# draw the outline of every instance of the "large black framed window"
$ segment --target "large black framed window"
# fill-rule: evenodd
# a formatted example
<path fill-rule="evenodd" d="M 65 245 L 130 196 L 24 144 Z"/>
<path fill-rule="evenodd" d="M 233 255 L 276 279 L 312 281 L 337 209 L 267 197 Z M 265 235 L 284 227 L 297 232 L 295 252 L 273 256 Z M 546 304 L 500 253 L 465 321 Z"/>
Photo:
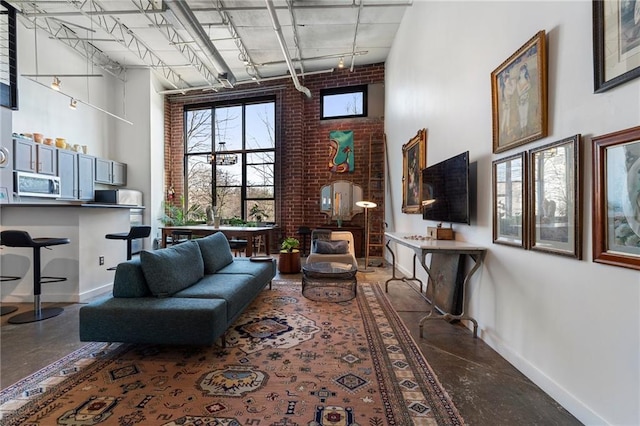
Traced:
<path fill-rule="evenodd" d="M 16 110 L 18 109 L 17 73 L 17 47 L 16 24 L 16 10 L 4 0 L 0 2 L 0 106 Z"/>
<path fill-rule="evenodd" d="M 225 220 L 237 218 L 247 221 L 275 221 L 275 174 L 276 164 L 275 99 L 270 97 L 229 103 L 221 103 L 187 106 L 184 113 L 185 127 L 185 148 L 184 159 L 185 181 L 185 206 L 191 217 L 205 214 L 207 206 L 211 206 L 215 215 Z M 257 210 L 260 214 L 250 215 Z"/>

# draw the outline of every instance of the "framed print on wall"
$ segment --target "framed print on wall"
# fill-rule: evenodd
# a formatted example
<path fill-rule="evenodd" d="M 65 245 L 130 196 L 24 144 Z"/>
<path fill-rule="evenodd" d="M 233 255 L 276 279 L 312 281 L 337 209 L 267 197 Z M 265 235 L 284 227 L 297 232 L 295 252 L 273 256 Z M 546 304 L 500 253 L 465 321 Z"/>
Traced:
<path fill-rule="evenodd" d="M 530 238 L 529 249 L 581 259 L 582 254 L 581 227 L 581 169 L 580 164 L 581 152 L 580 148 L 581 137 L 580 134 L 530 150 L 528 155 L 529 167 L 529 213 L 530 223 L 529 234 Z"/>
<path fill-rule="evenodd" d="M 597 262 L 640 270 L 640 126 L 592 138 L 593 180 L 593 261 Z"/>
<path fill-rule="evenodd" d="M 525 160 L 526 154 L 524 152 L 501 159 L 492 162 L 493 199 L 493 242 L 525 248 L 527 232 L 526 221 L 526 202 L 525 191 L 527 174 Z"/>
<path fill-rule="evenodd" d="M 594 0 L 592 4 L 593 22 L 594 87 L 595 93 L 601 93 L 640 76 L 640 26 L 635 23 L 635 16 L 640 13 L 640 3 L 633 1 L 607 0 Z"/>
<path fill-rule="evenodd" d="M 540 31 L 491 73 L 492 95 L 493 153 L 499 153 L 512 148 L 547 136 L 548 117 L 547 112 L 547 71 L 546 48 L 546 32 Z"/>
<path fill-rule="evenodd" d="M 402 147 L 403 157 L 403 197 L 402 212 L 415 214 L 420 213 L 421 209 L 422 180 L 421 177 L 422 169 L 426 168 L 426 129 L 422 129 Z"/>

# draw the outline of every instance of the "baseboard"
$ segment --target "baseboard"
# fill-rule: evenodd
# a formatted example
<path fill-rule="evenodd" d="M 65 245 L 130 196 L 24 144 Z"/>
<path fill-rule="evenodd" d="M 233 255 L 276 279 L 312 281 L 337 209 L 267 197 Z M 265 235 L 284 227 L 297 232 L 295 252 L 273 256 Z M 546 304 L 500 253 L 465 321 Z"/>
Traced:
<path fill-rule="evenodd" d="M 96 297 L 112 291 L 113 289 L 113 283 L 108 283 L 104 285 L 80 294 L 62 293 L 54 293 L 46 292 L 41 295 L 41 303 L 86 303 Z M 33 303 L 33 292 L 21 294 L 12 293 L 2 297 L 2 303 Z"/>
<path fill-rule="evenodd" d="M 482 340 L 508 362 L 512 365 L 580 421 L 584 424 L 609 424 L 606 420 L 601 417 L 550 377 L 527 360 L 515 352 L 500 339 L 489 330 L 483 329 L 481 325 L 478 334 L 478 338 Z M 396 270 L 406 277 L 410 277 L 412 273 L 396 263 Z"/>
<path fill-rule="evenodd" d="M 606 420 L 601 417 L 550 377 L 527 360 L 516 353 L 500 339 L 483 329 L 479 337 L 507 361 L 561 405 L 581 422 L 584 424 L 609 424 Z"/>
<path fill-rule="evenodd" d="M 113 290 L 113 284 L 112 282 L 88 291 L 80 294 L 78 302 L 81 303 L 85 303 L 96 297 L 107 293 L 111 293 Z"/>

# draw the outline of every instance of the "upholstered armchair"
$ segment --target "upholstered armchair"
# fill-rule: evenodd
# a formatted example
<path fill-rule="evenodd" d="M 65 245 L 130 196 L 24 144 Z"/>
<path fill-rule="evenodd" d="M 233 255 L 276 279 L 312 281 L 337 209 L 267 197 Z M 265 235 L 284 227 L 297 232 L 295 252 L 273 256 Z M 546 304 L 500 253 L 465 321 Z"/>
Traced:
<path fill-rule="evenodd" d="M 352 233 L 347 231 L 336 231 L 317 229 L 312 231 L 311 238 L 311 251 L 306 260 L 307 263 L 320 262 L 337 262 L 351 264 L 358 267 L 357 259 L 355 255 L 355 248 L 354 239 Z"/>

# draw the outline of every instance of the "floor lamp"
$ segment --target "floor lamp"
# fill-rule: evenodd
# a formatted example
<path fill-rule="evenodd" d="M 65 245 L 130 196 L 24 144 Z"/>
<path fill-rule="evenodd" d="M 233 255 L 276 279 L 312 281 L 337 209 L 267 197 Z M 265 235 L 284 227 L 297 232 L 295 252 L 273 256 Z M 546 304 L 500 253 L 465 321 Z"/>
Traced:
<path fill-rule="evenodd" d="M 369 268 L 369 232 L 368 209 L 377 207 L 376 203 L 368 201 L 358 201 L 355 206 L 361 207 L 365 209 L 365 231 L 366 245 L 365 262 L 364 269 L 359 269 L 359 272 L 373 272 L 374 269 Z"/>

